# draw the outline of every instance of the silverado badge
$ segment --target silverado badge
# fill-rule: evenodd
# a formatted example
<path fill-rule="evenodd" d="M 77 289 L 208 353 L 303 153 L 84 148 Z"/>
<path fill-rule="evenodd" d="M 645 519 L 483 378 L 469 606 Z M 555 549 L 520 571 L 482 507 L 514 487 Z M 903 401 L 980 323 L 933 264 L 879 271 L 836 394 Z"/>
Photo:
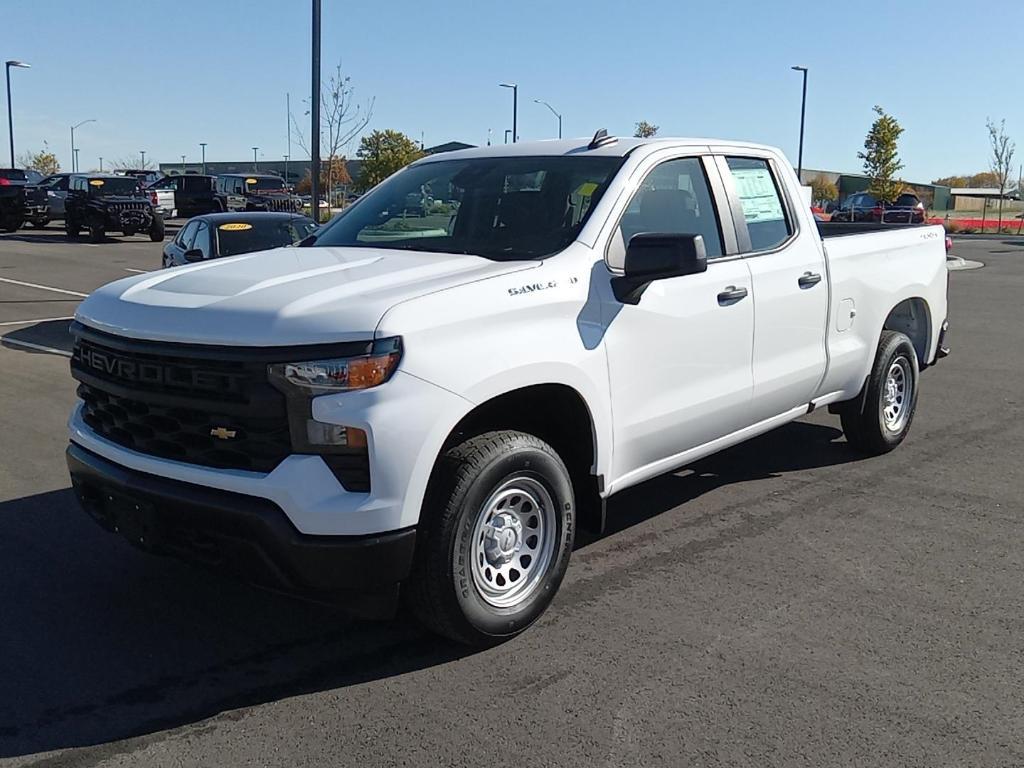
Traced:
<path fill-rule="evenodd" d="M 210 435 L 222 440 L 226 440 L 235 438 L 237 434 L 236 430 L 228 429 L 224 427 L 217 427 L 210 430 Z"/>

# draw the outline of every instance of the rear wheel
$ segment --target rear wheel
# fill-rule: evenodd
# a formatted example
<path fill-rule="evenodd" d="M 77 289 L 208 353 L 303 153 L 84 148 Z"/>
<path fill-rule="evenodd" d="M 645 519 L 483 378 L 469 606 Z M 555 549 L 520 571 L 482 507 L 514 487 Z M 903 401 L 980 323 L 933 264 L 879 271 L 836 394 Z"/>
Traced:
<path fill-rule="evenodd" d="M 904 440 L 909 431 L 916 409 L 919 373 L 916 352 L 910 339 L 904 334 L 893 331 L 883 331 L 861 409 L 850 407 L 840 412 L 843 429 L 849 443 L 859 451 L 872 455 L 878 455 L 891 451 Z"/>
<path fill-rule="evenodd" d="M 102 226 L 94 225 L 90 225 L 88 229 L 90 242 L 95 243 L 100 243 L 104 241 L 105 237 L 105 231 Z"/>
<path fill-rule="evenodd" d="M 80 232 L 80 228 L 77 222 L 73 219 L 69 217 L 65 217 L 65 233 L 68 238 L 77 238 Z"/>
<path fill-rule="evenodd" d="M 45 228 L 49 222 L 49 218 L 42 218 L 40 219 L 32 220 L 30 223 L 33 228 Z"/>
<path fill-rule="evenodd" d="M 550 446 L 532 435 L 511 431 L 483 433 L 452 448 L 443 455 L 433 476 L 424 505 L 413 572 L 403 594 L 418 619 L 431 630 L 466 644 L 484 645 L 512 637 L 526 629 L 544 612 L 556 593 L 569 564 L 575 531 L 575 506 L 570 476 L 563 462 Z"/>

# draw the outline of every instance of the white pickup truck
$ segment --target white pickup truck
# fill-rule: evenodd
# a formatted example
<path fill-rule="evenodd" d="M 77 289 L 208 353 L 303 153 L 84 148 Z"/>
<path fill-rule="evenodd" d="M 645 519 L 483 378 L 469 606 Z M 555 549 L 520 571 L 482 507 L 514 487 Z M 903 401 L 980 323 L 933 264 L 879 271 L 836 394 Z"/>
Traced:
<path fill-rule="evenodd" d="M 223 567 L 260 584 L 326 600 L 347 600 L 360 612 L 392 612 L 402 600 L 427 627 L 464 643 L 486 643 L 517 634 L 542 615 L 567 571 L 577 526 L 602 526 L 608 496 L 827 406 L 839 414 L 849 443 L 869 455 L 889 451 L 905 439 L 915 413 L 921 371 L 945 354 L 947 271 L 942 227 L 818 230 L 789 162 L 771 147 L 702 139 L 615 139 L 600 132 L 593 138 L 484 147 L 426 157 L 389 178 L 301 245 L 130 277 L 96 290 L 77 310 L 72 368 L 80 398 L 70 418 L 69 469 L 80 503 L 98 522 L 150 550 Z M 409 197 L 431 201 L 409 216 Z"/>

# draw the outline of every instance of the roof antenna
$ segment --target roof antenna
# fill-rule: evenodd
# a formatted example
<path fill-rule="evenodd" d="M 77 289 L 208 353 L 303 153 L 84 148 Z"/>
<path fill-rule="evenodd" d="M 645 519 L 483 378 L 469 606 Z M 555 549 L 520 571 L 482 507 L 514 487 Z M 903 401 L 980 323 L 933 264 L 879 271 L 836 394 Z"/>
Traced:
<path fill-rule="evenodd" d="M 587 148 L 592 150 L 607 145 L 616 143 L 617 139 L 613 136 L 609 136 L 606 129 L 602 128 L 602 129 L 597 130 Z"/>

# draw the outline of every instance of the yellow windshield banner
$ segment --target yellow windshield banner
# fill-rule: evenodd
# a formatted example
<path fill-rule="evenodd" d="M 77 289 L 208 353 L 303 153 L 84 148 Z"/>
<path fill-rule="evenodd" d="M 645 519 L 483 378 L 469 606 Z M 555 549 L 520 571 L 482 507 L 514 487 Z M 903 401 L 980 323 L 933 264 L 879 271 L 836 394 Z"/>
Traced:
<path fill-rule="evenodd" d="M 97 187 L 105 185 L 105 181 L 101 179 L 94 179 L 89 181 L 90 186 L 95 186 Z"/>
<path fill-rule="evenodd" d="M 590 197 L 597 188 L 599 184 L 592 182 L 586 182 L 576 189 L 575 195 L 576 194 L 581 197 Z"/>
<path fill-rule="evenodd" d="M 254 178 L 248 178 L 245 180 L 247 185 L 252 185 L 258 183 L 258 180 Z"/>
<path fill-rule="evenodd" d="M 252 225 L 250 223 L 240 222 L 234 223 L 226 223 L 219 226 L 218 229 L 225 231 L 243 231 L 252 229 Z"/>

